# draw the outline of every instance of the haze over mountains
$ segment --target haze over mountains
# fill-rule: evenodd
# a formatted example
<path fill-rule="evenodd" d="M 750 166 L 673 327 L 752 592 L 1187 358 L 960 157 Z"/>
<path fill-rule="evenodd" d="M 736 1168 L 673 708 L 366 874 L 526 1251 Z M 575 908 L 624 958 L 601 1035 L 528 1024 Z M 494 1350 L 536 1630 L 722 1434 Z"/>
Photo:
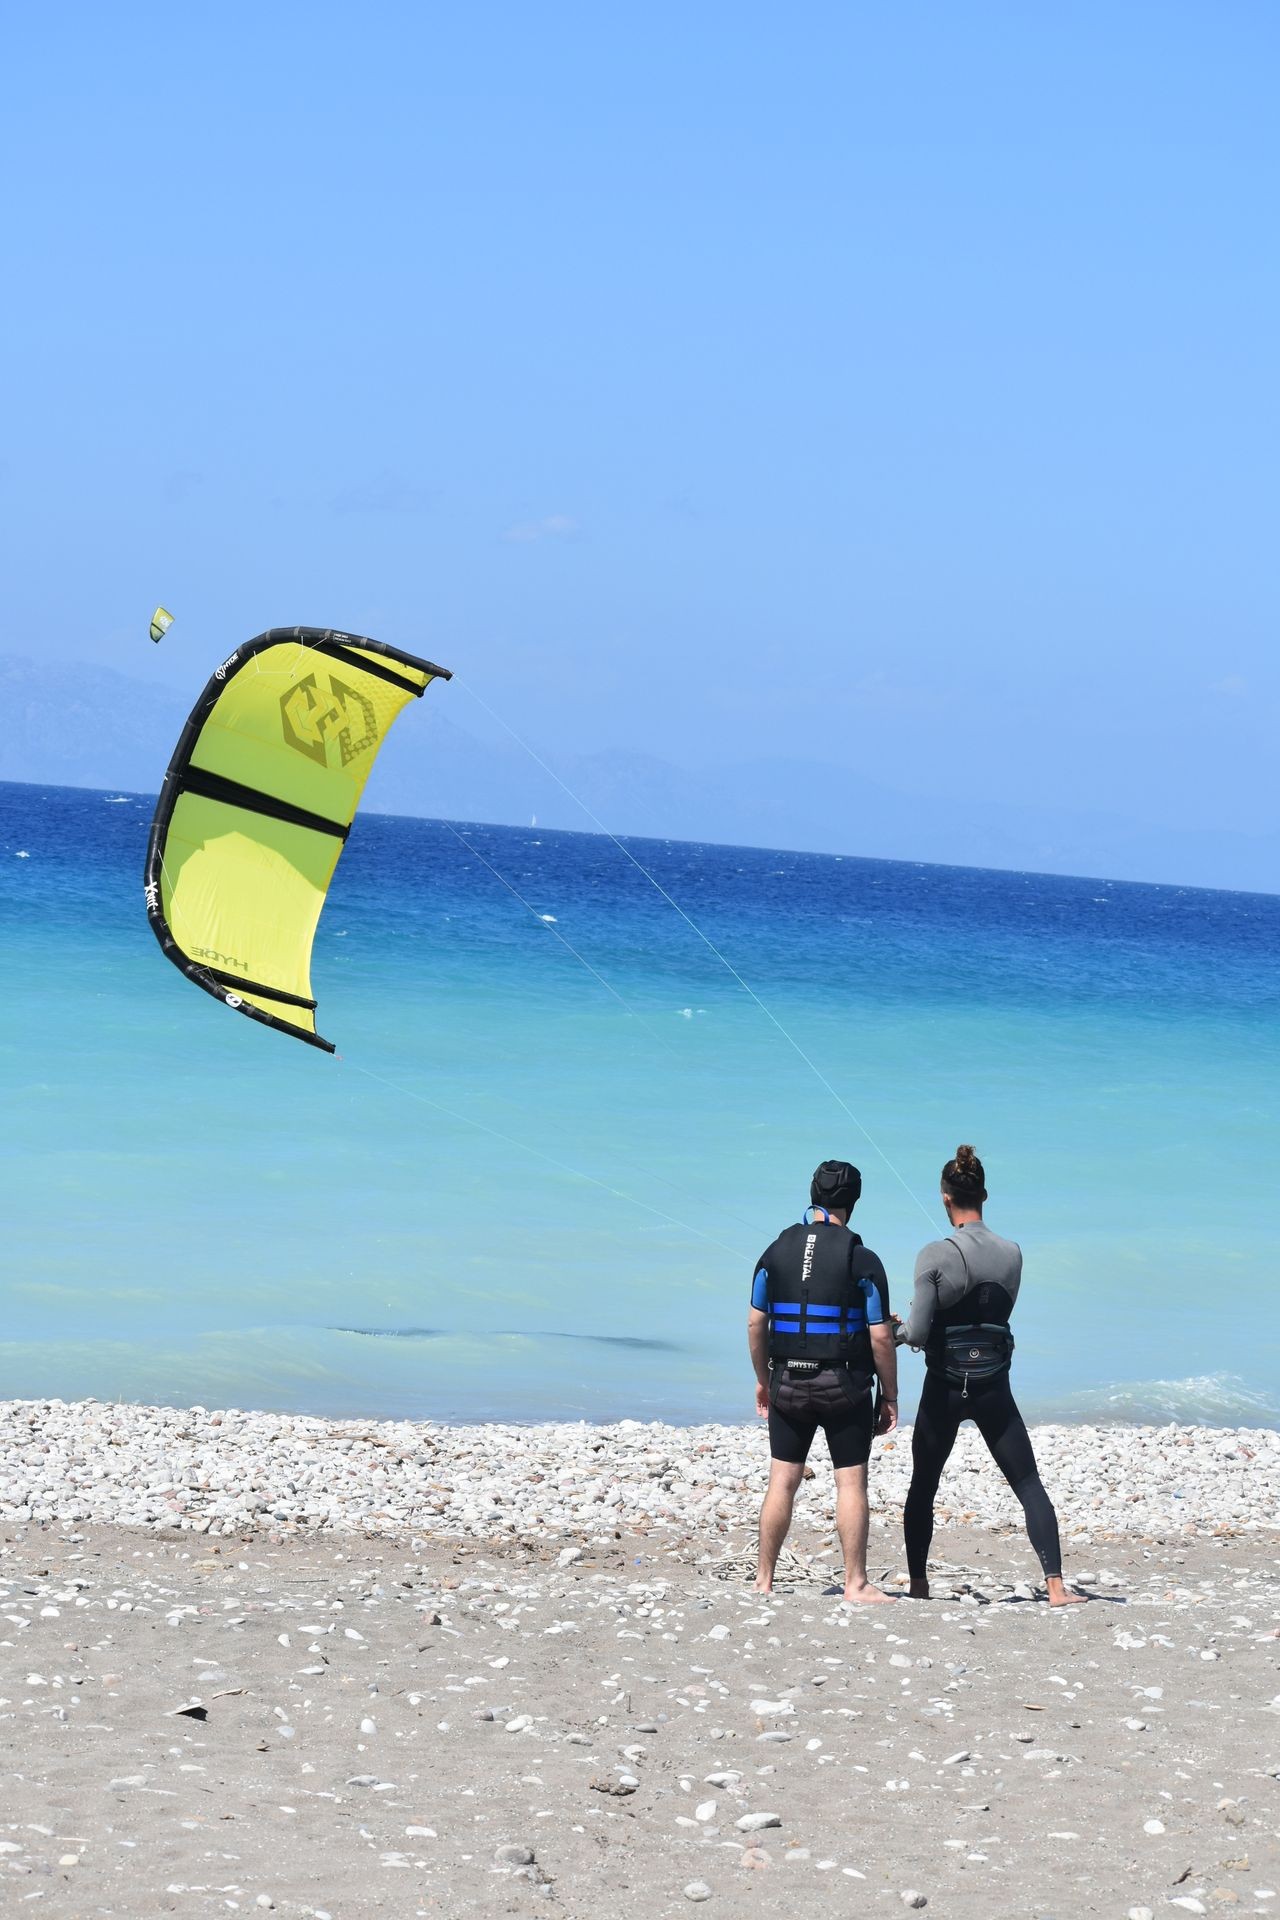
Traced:
<path fill-rule="evenodd" d="M 1168 827 L 1103 813 L 966 801 L 963 860 L 952 836 L 954 796 L 895 790 L 827 764 L 780 757 L 696 772 L 643 753 L 584 753 L 542 757 L 609 830 L 622 834 L 1264 891 L 1280 891 L 1280 836 Z M 200 681 L 194 676 L 191 695 L 99 666 L 0 655 L 0 694 L 7 723 L 0 737 L 0 780 L 155 792 Z M 458 724 L 434 694 L 392 734 L 368 785 L 366 805 L 384 812 L 511 824 L 595 831 L 589 816 L 515 740 L 478 738 Z"/>

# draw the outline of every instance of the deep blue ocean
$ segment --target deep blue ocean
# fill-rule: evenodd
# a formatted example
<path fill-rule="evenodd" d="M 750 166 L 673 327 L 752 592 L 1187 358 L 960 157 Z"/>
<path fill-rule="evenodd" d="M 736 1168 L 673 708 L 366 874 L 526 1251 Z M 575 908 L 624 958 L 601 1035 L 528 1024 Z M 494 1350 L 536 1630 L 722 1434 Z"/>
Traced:
<path fill-rule="evenodd" d="M 938 1168 L 961 1140 L 976 1142 L 989 1170 L 989 1222 L 1025 1248 L 1014 1387 L 1032 1416 L 1280 1421 L 1280 1338 L 1273 1211 L 1280 1188 L 1280 898 L 633 839 L 628 844 L 820 1067 L 874 1146 L 702 940 L 607 837 L 360 815 L 322 917 L 312 962 L 320 1030 L 339 1045 L 334 1059 L 225 1010 L 167 964 L 146 925 L 141 880 L 149 798 L 0 784 L 0 1065 L 5 1097 L 0 1396 L 73 1396 L 433 1418 L 750 1418 L 744 1320 L 754 1258 L 806 1202 L 809 1171 L 823 1157 L 854 1158 L 866 1177 L 856 1225 L 887 1262 L 895 1307 L 905 1306 L 917 1246 L 947 1229 L 936 1204 Z M 922 1363 L 905 1358 L 903 1416 L 911 1414 Z"/>

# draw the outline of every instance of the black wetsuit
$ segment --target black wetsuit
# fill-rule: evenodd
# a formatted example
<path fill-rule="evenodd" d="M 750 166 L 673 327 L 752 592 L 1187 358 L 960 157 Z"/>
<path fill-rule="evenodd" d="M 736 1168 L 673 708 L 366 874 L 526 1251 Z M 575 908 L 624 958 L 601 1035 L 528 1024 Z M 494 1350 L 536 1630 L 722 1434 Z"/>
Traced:
<path fill-rule="evenodd" d="M 909 1577 L 924 1580 L 934 1525 L 933 1507 L 940 1480 L 963 1420 L 972 1419 L 1024 1510 L 1028 1534 L 1046 1577 L 1061 1576 L 1061 1554 L 1056 1514 L 1041 1481 L 1028 1431 L 1011 1393 L 1008 1363 L 988 1378 L 949 1378 L 945 1329 L 976 1323 L 1006 1325 L 1020 1287 L 1021 1250 L 979 1222 L 960 1227 L 953 1238 L 929 1244 L 917 1258 L 912 1309 L 900 1336 L 905 1343 L 925 1347 L 926 1376 L 912 1437 L 913 1473 L 903 1515 Z"/>

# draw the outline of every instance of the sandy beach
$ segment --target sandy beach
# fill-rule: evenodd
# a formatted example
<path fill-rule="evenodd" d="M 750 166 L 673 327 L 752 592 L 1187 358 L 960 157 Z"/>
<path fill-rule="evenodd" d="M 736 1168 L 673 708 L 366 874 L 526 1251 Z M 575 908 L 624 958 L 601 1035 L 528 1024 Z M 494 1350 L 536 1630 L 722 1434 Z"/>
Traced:
<path fill-rule="evenodd" d="M 764 1478 L 764 1434 L 745 1428 L 439 1428 L 63 1403 L 7 1403 L 0 1411 L 0 1910 L 78 1916 L 274 1912 L 302 1916 L 532 1913 L 666 1915 L 702 1905 L 726 1913 L 929 1911 L 967 1917 L 1274 1912 L 1280 1909 L 1280 1547 L 1275 1517 L 1280 1437 L 1268 1430 L 1040 1429 L 1036 1442 L 1063 1521 L 1068 1572 L 1095 1600 L 1059 1616 L 1036 1599 L 1033 1563 L 1007 1493 L 967 1436 L 943 1490 L 934 1600 L 866 1611 L 839 1603 L 825 1464 L 806 1487 L 778 1595 L 765 1603 L 749 1591 L 752 1513 Z M 895 1592 L 903 1576 L 897 1518 L 910 1434 L 873 1460 L 872 1572 Z"/>

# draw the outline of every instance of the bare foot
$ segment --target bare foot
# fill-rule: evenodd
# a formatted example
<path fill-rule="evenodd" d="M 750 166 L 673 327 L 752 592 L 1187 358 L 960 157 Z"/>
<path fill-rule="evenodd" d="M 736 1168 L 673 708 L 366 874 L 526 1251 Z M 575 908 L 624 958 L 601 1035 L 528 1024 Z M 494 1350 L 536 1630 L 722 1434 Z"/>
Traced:
<path fill-rule="evenodd" d="M 884 1593 L 866 1581 L 847 1583 L 842 1596 L 845 1603 L 856 1604 L 891 1603 L 894 1597 Z"/>
<path fill-rule="evenodd" d="M 930 1598 L 930 1591 L 929 1584 L 927 1579 L 912 1580 L 909 1584 L 908 1598 L 926 1600 Z"/>
<path fill-rule="evenodd" d="M 1046 1585 L 1050 1607 L 1058 1607 L 1087 1603 L 1089 1596 L 1068 1590 L 1061 1578 L 1046 1578 Z"/>
<path fill-rule="evenodd" d="M 772 1579 L 761 1575 L 756 1580 L 753 1590 L 762 1595 L 771 1595 L 773 1591 Z"/>

